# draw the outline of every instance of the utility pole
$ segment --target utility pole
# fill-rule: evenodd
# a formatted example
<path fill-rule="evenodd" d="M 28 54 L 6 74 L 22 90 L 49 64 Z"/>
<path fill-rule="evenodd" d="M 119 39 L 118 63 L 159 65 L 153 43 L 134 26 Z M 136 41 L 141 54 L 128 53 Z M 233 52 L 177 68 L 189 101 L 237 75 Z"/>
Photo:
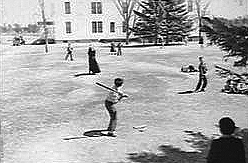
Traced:
<path fill-rule="evenodd" d="M 42 23 L 44 31 L 45 43 L 45 52 L 48 53 L 48 31 L 46 23 L 47 23 L 45 15 L 45 7 L 44 0 L 39 0 L 39 4 L 41 9 L 42 19 Z"/>

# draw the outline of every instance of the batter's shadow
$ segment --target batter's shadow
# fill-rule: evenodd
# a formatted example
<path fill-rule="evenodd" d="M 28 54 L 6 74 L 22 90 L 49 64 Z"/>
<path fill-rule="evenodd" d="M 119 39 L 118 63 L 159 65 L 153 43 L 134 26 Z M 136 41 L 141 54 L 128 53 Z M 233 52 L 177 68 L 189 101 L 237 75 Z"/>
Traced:
<path fill-rule="evenodd" d="M 185 91 L 177 92 L 177 94 L 190 94 L 195 93 L 195 91 L 189 90 Z"/>
<path fill-rule="evenodd" d="M 84 132 L 83 136 L 79 136 L 75 137 L 64 138 L 63 140 L 70 140 L 79 139 L 91 137 L 97 137 L 106 136 L 110 136 L 101 132 L 108 131 L 105 129 L 101 129 L 99 130 L 91 130 Z"/>
<path fill-rule="evenodd" d="M 95 137 L 108 136 L 108 135 L 103 133 L 103 132 L 108 130 L 104 129 L 101 129 L 99 130 L 91 130 L 84 132 L 84 134 L 83 135 L 87 137 Z"/>

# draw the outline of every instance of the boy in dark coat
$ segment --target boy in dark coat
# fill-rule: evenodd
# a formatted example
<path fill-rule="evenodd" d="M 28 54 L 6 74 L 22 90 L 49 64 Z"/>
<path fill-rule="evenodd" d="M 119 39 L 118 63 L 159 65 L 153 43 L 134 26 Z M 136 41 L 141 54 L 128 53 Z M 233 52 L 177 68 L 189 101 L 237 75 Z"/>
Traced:
<path fill-rule="evenodd" d="M 211 147 L 207 157 L 207 163 L 246 163 L 245 158 L 245 154 L 244 145 L 241 139 L 238 138 L 233 136 L 234 133 L 236 128 L 234 122 L 231 118 L 227 117 L 223 117 L 225 118 L 220 119 L 219 123 L 220 131 L 222 135 L 221 137 L 212 141 Z"/>

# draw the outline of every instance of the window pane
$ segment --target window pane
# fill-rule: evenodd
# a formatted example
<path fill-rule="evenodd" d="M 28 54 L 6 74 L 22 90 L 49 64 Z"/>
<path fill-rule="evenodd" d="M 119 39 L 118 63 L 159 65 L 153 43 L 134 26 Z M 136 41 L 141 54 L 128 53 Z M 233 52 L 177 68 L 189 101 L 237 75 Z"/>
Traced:
<path fill-rule="evenodd" d="M 97 14 L 102 14 L 102 3 L 101 2 L 97 2 Z"/>
<path fill-rule="evenodd" d="M 92 22 L 92 33 L 97 33 L 97 22 Z"/>
<path fill-rule="evenodd" d="M 66 22 L 66 33 L 71 33 L 71 22 Z"/>
<path fill-rule="evenodd" d="M 70 2 L 65 2 L 65 14 L 70 14 L 71 12 L 70 6 Z"/>
<path fill-rule="evenodd" d="M 98 22 L 98 33 L 102 33 L 103 31 L 103 23 L 102 22 Z"/>
<path fill-rule="evenodd" d="M 97 5 L 96 7 L 96 2 L 91 2 L 91 6 L 92 14 L 96 14 L 97 9 L 96 11 L 96 9 Z"/>
<path fill-rule="evenodd" d="M 115 32 L 115 22 L 110 22 L 110 32 Z"/>

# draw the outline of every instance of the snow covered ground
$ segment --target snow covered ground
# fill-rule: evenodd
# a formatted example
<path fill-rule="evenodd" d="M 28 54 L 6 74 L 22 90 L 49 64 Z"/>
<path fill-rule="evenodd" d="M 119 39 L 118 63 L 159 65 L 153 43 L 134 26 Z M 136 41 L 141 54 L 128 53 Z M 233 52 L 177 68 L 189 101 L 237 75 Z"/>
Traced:
<path fill-rule="evenodd" d="M 109 48 L 99 47 L 97 57 L 102 73 L 97 75 L 83 75 L 75 78 L 74 75 L 88 72 L 87 44 L 73 44 L 75 61 L 64 61 L 66 44 L 49 45 L 49 54 L 44 54 L 44 46 L 32 46 L 28 45 L 17 47 L 6 45 L 1 45 L 1 56 L 0 60 L 1 66 L 1 93 L 0 102 L 1 106 L 2 134 L 4 141 L 4 155 L 3 162 L 8 163 L 67 163 L 130 162 L 127 154 L 136 152 L 147 151 L 157 153 L 159 145 L 170 145 L 186 151 L 194 150 L 185 140 L 188 136 L 184 131 L 200 132 L 207 136 L 218 134 L 218 129 L 214 126 L 222 116 L 231 116 L 239 127 L 243 128 L 248 127 L 248 96 L 219 93 L 225 81 L 214 74 L 214 64 L 226 65 L 222 61 L 222 53 L 217 47 L 207 47 L 202 49 L 196 45 L 182 46 L 167 46 L 162 49 L 158 47 L 134 48 L 123 48 L 124 56 L 114 56 L 108 54 Z M 108 115 L 104 107 L 104 101 L 107 91 L 95 85 L 95 82 L 101 82 L 107 85 L 111 86 L 115 77 L 121 77 L 125 78 L 124 90 L 131 97 L 118 104 L 118 122 L 116 138 L 102 136 L 98 137 L 87 137 L 83 133 L 107 128 Z M 192 64 L 197 67 L 199 54 L 204 56 L 209 68 L 208 78 L 209 84 L 205 93 L 189 94 L 178 94 L 178 92 L 192 90 L 196 85 L 198 78 L 197 74 L 186 74 L 180 72 L 181 65 Z M 143 133 L 133 129 L 133 126 L 147 125 L 147 129 Z"/>

